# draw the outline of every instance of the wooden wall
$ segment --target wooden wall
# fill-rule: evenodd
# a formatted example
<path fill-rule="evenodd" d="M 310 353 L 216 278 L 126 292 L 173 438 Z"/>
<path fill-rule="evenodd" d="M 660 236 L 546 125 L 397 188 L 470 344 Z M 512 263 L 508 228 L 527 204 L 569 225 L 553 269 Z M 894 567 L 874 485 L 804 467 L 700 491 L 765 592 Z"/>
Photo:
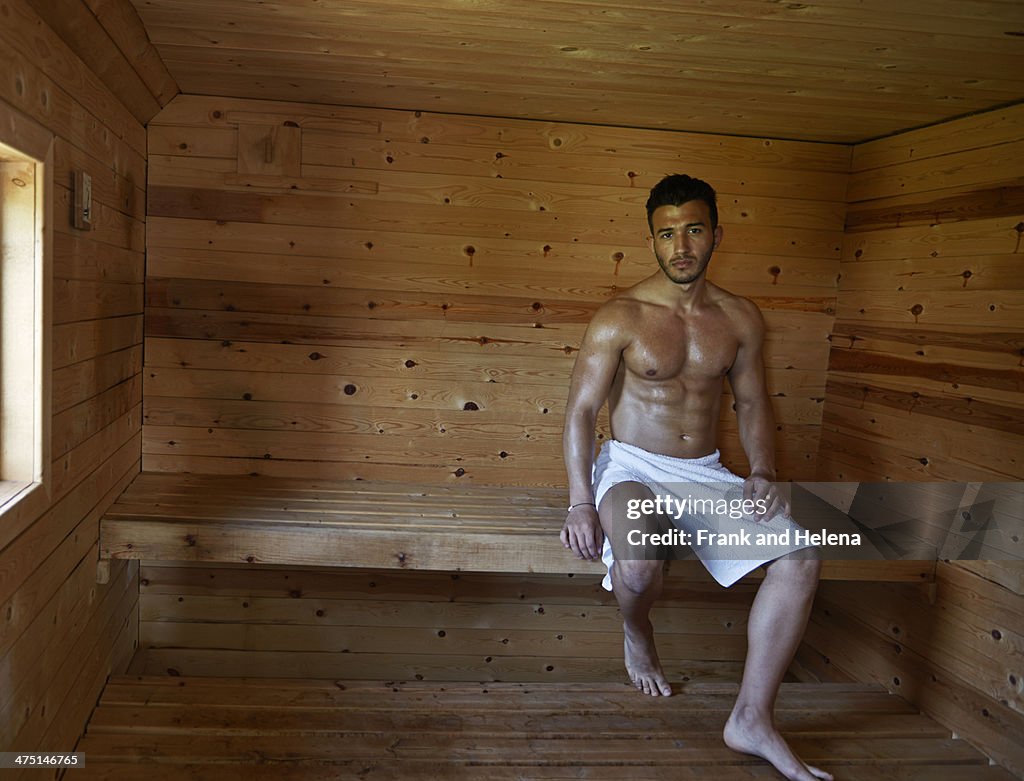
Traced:
<path fill-rule="evenodd" d="M 560 437 L 569 373 L 585 324 L 601 301 L 653 271 L 643 206 L 649 187 L 665 174 L 682 171 L 706 178 L 719 189 L 726 239 L 715 258 L 713 279 L 761 304 L 772 330 L 767 359 L 779 426 L 780 474 L 813 478 L 840 249 L 849 149 L 839 146 L 433 114 L 178 96 L 149 125 L 144 470 L 407 480 L 434 484 L 462 480 L 493 484 L 564 485 Z M 728 403 L 722 428 L 725 461 L 744 469 Z"/>
<path fill-rule="evenodd" d="M 1024 473 L 1024 332 L 1024 242 L 1024 105 L 860 145 L 854 148 L 836 321 L 832 340 L 817 480 L 991 481 L 1019 480 Z"/>
<path fill-rule="evenodd" d="M 854 149 L 849 211 L 819 457 L 818 480 L 1019 481 L 1024 473 L 1024 373 L 1021 368 L 1024 276 L 1021 237 L 1024 216 L 1023 105 L 858 146 Z M 934 585 L 823 583 L 798 660 L 808 677 L 877 680 L 897 692 L 1016 773 L 1024 776 L 1024 570 L 1018 562 L 939 561 Z"/>
<path fill-rule="evenodd" d="M 1020 651 L 1024 644 L 1024 570 L 1015 562 L 938 562 L 935 585 L 822 582 L 804 641 L 797 654 L 797 668 L 802 679 L 876 681 L 887 686 L 1015 773 L 1024 777 L 1024 669 Z"/>
<path fill-rule="evenodd" d="M 600 587 L 600 577 L 387 571 L 179 566 L 144 563 L 141 570 L 140 648 L 130 672 L 144 674 L 299 677 L 393 680 L 626 681 L 622 655 L 622 619 L 613 597 Z M 667 673 L 674 682 L 692 680 L 739 681 L 746 645 L 746 620 L 757 583 L 745 582 L 724 591 L 701 569 L 681 568 L 667 580 L 665 594 L 653 614 L 659 633 L 659 650 Z"/>
<path fill-rule="evenodd" d="M 49 498 L 38 492 L 0 518 L 0 751 L 69 751 L 74 747 L 109 672 L 126 670 L 137 642 L 138 566 L 125 562 L 113 565 L 109 583 L 97 586 L 98 518 L 140 469 L 146 138 L 144 127 L 110 88 L 23 0 L 0 2 L 0 115 L 5 123 L 31 121 L 55 136 L 54 214 L 48 215 L 54 234 L 52 422 L 52 481 Z M 82 168 L 93 177 L 93 230 L 85 234 L 70 227 L 71 171 Z M 81 3 L 63 3 L 66 12 L 79 11 Z"/>

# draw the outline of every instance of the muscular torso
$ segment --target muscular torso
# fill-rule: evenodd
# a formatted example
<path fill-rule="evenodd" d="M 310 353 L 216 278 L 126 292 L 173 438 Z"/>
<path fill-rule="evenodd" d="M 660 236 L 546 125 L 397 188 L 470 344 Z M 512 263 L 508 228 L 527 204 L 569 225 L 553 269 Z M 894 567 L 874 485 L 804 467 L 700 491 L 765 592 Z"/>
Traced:
<path fill-rule="evenodd" d="M 709 454 L 717 448 L 717 429 L 724 381 L 736 357 L 739 344 L 735 319 L 730 313 L 729 302 L 723 299 L 716 306 L 706 307 L 695 313 L 681 313 L 665 306 L 640 300 L 623 300 L 623 315 L 629 318 L 629 325 L 634 337 L 623 351 L 608 399 L 613 438 L 660 454 L 690 458 Z"/>

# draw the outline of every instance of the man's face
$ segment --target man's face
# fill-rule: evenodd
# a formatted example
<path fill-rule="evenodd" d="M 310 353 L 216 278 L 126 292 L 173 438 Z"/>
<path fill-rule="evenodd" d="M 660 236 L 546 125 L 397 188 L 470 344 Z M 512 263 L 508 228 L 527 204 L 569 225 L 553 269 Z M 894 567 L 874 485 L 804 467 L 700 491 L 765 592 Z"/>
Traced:
<path fill-rule="evenodd" d="M 653 234 L 649 241 L 662 270 L 671 281 L 677 284 L 689 284 L 703 276 L 714 250 L 721 240 L 721 226 L 712 229 L 708 205 L 702 201 L 694 200 L 678 206 L 663 206 L 656 209 L 651 218 Z"/>

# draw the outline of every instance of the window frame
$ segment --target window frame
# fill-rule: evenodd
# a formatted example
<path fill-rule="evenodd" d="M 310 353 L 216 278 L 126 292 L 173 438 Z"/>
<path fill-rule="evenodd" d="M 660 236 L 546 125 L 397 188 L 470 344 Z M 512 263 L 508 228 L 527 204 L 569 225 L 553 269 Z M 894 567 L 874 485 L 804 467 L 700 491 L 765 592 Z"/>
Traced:
<path fill-rule="evenodd" d="M 16 366 L 14 380 L 9 380 L 11 368 L 0 354 L 0 466 L 0 521 L 6 520 L 14 510 L 33 497 L 33 504 L 41 500 L 40 512 L 51 499 L 52 350 L 53 322 L 52 300 L 55 140 L 53 133 L 4 102 L 0 100 L 0 161 L 16 165 L 29 164 L 34 166 L 33 182 L 34 218 L 31 232 L 33 272 L 20 281 L 16 297 L 0 287 L 0 328 L 14 317 L 15 310 L 21 316 L 26 308 L 25 297 L 30 282 L 32 323 L 31 366 Z M 30 415 L 31 422 L 13 434 L 1 424 L 13 406 L 17 415 Z M 0 286 L 9 261 L 0 242 Z M 30 448 L 30 455 L 11 456 L 12 449 Z M 0 220 L 4 220 L 3 207 L 0 203 Z M 24 397 L 29 388 L 32 395 L 30 400 Z M 0 348 L 4 341 L 0 330 Z"/>

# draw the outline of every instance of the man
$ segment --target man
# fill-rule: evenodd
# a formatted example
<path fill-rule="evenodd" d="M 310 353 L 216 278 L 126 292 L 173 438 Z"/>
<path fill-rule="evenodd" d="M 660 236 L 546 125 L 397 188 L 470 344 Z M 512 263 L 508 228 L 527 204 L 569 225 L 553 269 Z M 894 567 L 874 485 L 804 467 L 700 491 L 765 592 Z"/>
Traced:
<path fill-rule="evenodd" d="M 798 528 L 788 517 L 789 506 L 774 484 L 774 422 L 765 382 L 762 352 L 765 324 L 756 305 L 707 281 L 707 267 L 722 238 L 714 190 L 704 181 L 674 174 L 653 187 L 647 205 L 651 247 L 661 269 L 600 307 L 588 327 L 575 364 L 567 407 L 564 441 L 571 505 L 560 538 L 579 558 L 604 558 L 610 571 L 604 587 L 613 589 L 624 619 L 626 668 L 637 689 L 655 697 L 672 694 L 657 655 L 649 612 L 661 589 L 664 562 L 641 556 L 627 545 L 628 511 L 657 498 L 652 489 L 675 481 L 733 483 L 761 510 L 753 520 L 779 529 Z M 773 710 L 778 688 L 805 629 L 820 569 L 816 550 L 797 545 L 755 560 L 716 554 L 707 547 L 696 551 L 713 576 L 727 586 L 755 567 L 767 564 L 767 571 L 748 618 L 748 651 L 739 696 L 724 728 L 724 740 L 732 749 L 765 758 L 791 781 L 831 779 L 830 775 L 799 761 L 773 725 Z M 716 439 L 724 377 L 732 387 L 741 443 L 750 463 L 751 475 L 744 480 L 720 466 Z M 594 462 L 596 417 L 608 401 L 612 436 Z"/>

